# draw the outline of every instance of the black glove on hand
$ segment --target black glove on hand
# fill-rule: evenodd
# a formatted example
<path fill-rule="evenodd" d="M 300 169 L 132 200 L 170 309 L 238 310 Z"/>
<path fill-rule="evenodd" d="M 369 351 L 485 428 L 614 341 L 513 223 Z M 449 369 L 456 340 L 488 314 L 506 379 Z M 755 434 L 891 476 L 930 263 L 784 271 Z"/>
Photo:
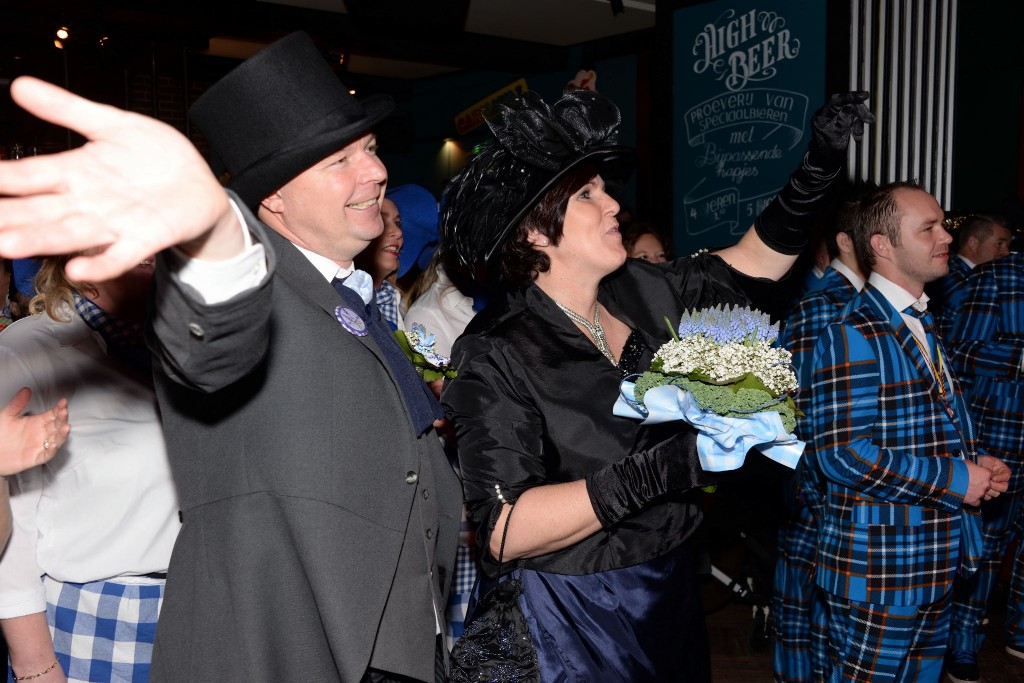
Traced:
<path fill-rule="evenodd" d="M 632 452 L 624 458 L 586 477 L 587 490 L 594 510 L 603 527 L 611 526 L 623 518 L 642 509 L 649 501 L 662 494 L 715 484 L 714 478 L 701 469 L 696 450 L 696 431 L 684 423 L 676 421 L 640 428 Z"/>
<path fill-rule="evenodd" d="M 797 254 L 806 246 L 817 214 L 832 182 L 843 168 L 850 136 L 859 141 L 863 135 L 865 123 L 871 123 L 875 120 L 865 104 L 869 92 L 848 92 L 832 95 L 828 103 L 812 117 L 812 133 L 808 148 L 798 168 L 775 198 L 754 221 L 755 229 L 759 237 L 772 249 L 784 254 Z"/>

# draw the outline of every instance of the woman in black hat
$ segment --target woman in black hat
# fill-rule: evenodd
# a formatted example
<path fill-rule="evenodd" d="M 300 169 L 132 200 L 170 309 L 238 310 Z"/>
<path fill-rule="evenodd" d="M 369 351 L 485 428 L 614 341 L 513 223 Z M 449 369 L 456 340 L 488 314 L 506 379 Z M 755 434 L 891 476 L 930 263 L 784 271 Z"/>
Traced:
<path fill-rule="evenodd" d="M 707 639 L 686 542 L 701 518 L 685 491 L 712 481 L 697 465 L 694 431 L 681 422 L 649 428 L 611 414 L 621 377 L 648 367 L 654 351 L 669 339 L 664 317 L 677 321 L 684 310 L 724 304 L 750 304 L 787 270 L 806 241 L 815 210 L 842 165 L 851 131 L 857 137 L 871 117 L 863 103 L 866 93 L 837 96 L 813 120 L 813 140 L 800 168 L 735 247 L 657 265 L 626 259 L 615 216 L 619 208 L 604 183 L 628 173 L 632 151 L 615 144 L 620 117 L 615 105 L 596 93 L 575 90 L 550 107 L 531 92 L 504 108 L 488 123 L 497 137 L 451 182 L 442 204 L 442 250 L 507 292 L 504 302 L 479 315 L 453 349 L 459 376 L 445 391 L 442 402 L 456 429 L 468 513 L 477 530 L 485 572 L 494 579 L 505 520 L 516 505 L 504 539 L 504 570 L 523 565 L 521 606 L 530 627 L 543 681 L 700 681 L 710 679 Z"/>

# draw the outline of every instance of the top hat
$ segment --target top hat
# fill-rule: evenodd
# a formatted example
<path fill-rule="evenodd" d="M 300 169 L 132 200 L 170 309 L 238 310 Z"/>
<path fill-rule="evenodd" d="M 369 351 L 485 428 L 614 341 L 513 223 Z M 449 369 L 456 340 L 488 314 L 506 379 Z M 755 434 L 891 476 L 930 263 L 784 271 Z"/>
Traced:
<path fill-rule="evenodd" d="M 403 236 L 403 244 L 397 276 L 402 278 L 415 264 L 421 271 L 426 269 L 440 240 L 438 226 L 438 204 L 434 196 L 424 187 L 412 183 L 387 189 L 386 197 L 395 203 L 401 217 Z"/>
<path fill-rule="evenodd" d="M 356 100 L 339 80 L 306 33 L 297 31 L 272 44 L 244 62 L 210 87 L 190 108 L 189 116 L 209 140 L 212 151 L 231 175 L 228 187 L 236 192 L 247 206 L 255 210 L 261 201 L 317 162 L 364 134 L 391 112 L 394 102 L 384 94 Z"/>
<path fill-rule="evenodd" d="M 530 91 L 506 104 L 499 104 L 497 115 L 487 117 L 487 123 L 496 137 L 452 179 L 442 196 L 441 225 L 443 249 L 454 253 L 462 264 L 474 272 L 481 261 L 486 265 L 498 254 L 513 229 L 565 175 L 585 164 L 594 165 L 604 180 L 626 180 L 633 169 L 633 149 L 616 144 L 622 116 L 615 104 L 597 92 L 585 90 L 573 90 L 549 107 L 536 93 Z"/>

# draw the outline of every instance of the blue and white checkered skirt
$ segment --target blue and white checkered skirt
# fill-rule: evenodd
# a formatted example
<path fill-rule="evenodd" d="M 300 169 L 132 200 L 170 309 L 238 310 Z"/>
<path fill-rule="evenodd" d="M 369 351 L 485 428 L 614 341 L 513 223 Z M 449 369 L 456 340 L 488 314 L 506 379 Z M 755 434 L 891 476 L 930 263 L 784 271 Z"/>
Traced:
<path fill-rule="evenodd" d="M 142 577 L 79 584 L 60 582 L 44 576 L 47 605 L 47 618 L 53 637 L 57 658 L 69 681 L 108 683 L 118 682 L 143 683 L 148 681 L 157 621 L 164 594 L 164 581 Z M 13 681 L 13 674 L 8 670 L 8 681 Z"/>

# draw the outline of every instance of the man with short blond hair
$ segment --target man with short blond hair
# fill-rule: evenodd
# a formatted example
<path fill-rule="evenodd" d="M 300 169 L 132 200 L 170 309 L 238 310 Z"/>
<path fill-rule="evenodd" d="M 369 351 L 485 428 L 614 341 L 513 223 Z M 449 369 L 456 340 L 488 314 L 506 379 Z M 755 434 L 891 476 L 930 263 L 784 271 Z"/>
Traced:
<path fill-rule="evenodd" d="M 981 532 L 977 504 L 1005 490 L 1009 472 L 999 460 L 980 453 L 960 389 L 948 369 L 925 302 L 924 284 L 947 273 L 949 234 L 943 229 L 943 212 L 932 196 L 914 184 L 898 183 L 881 187 L 861 200 L 860 218 L 855 224 L 854 241 L 860 260 L 873 269 L 867 283 L 838 320 L 829 325 L 819 339 L 815 353 L 811 411 L 815 438 L 810 462 L 823 482 L 823 516 L 816 578 L 829 603 L 829 643 L 834 663 L 831 681 L 938 681 L 948 634 L 951 585 L 958 568 L 976 564 Z"/>

